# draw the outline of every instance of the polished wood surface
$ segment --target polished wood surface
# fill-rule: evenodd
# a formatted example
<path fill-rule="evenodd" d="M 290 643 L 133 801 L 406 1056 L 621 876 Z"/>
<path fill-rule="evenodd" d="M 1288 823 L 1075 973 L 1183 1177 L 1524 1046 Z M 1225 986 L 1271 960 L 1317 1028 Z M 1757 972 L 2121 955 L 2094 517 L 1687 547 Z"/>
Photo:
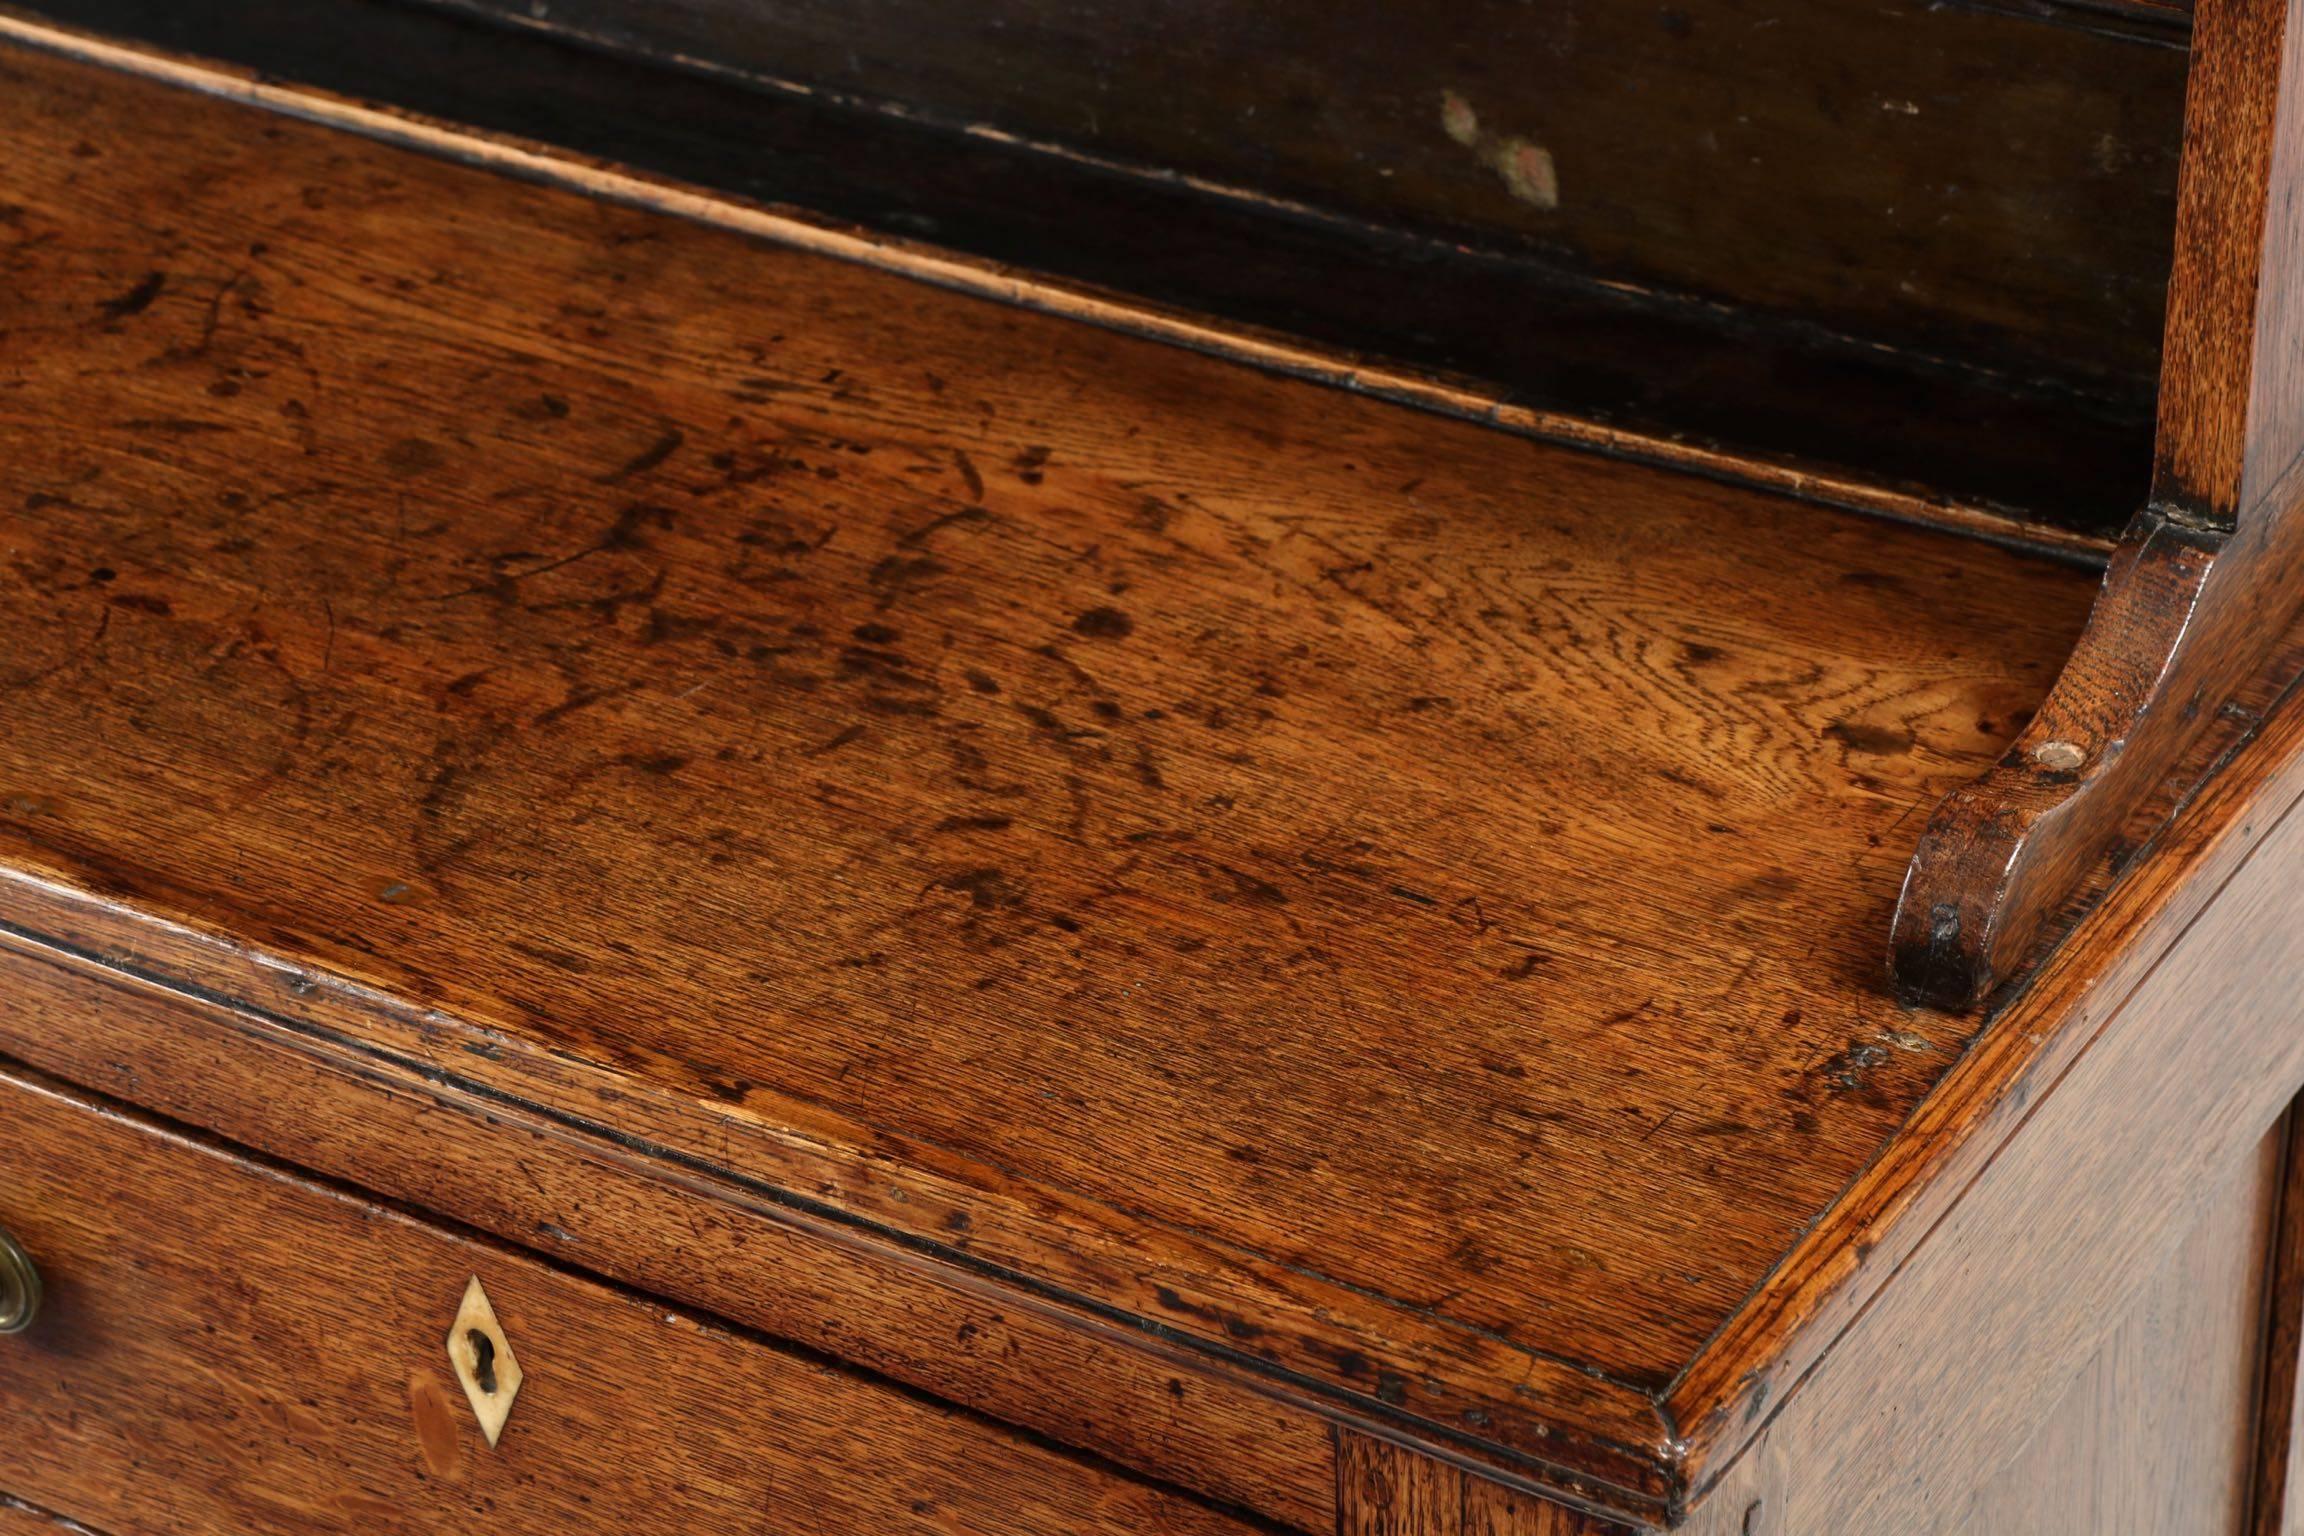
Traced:
<path fill-rule="evenodd" d="M 1216 9 L 1172 0 L 998 0 L 958 9 L 929 0 L 797 0 L 768 8 L 742 0 L 556 0 L 540 17 L 522 0 L 455 0 L 530 28 L 1045 145 L 1144 177 L 1188 177 L 1202 189 L 1528 256 L 1648 290 L 1807 319 L 1873 342 L 2015 373 L 2047 370 L 2064 379 L 2152 378 L 2175 195 L 2189 7 L 2075 4 L 1919 8 L 1841 0 L 1688 0 L 1668 14 L 1596 0 L 1467 0 L 1437 9 L 1394 0 L 1284 0 Z"/>
<path fill-rule="evenodd" d="M 0 1536 L 103 1536 L 85 1525 L 5 1494 L 0 1494 Z"/>
<path fill-rule="evenodd" d="M 536 188 L 28 51 L 0 54 L 0 446 L 0 598 L 23 640 L 0 663 L 0 1051 L 247 1144 L 1014 1421 L 1260 1518 L 1318 1532 L 1411 1511 L 1422 1525 L 1782 1521 L 1780 1536 L 1908 1528 L 2032 1437 L 2176 1242 L 2183 1201 L 2270 1122 L 2304 1074 L 2289 1007 L 2299 748 L 2293 643 L 2262 664 L 2084 874 L 2037 975 L 1983 1019 L 1896 1007 L 1874 959 L 1910 831 L 1945 788 L 1989 764 L 2038 703 L 2087 606 L 2086 572 L 1931 532 L 1504 439 L 637 210 Z M 1397 1461 L 1407 1501 L 1367 1499 L 1366 1456 Z M 253 99 L 249 82 L 168 67 L 220 97 Z M 423 127 L 440 153 L 502 154 Z"/>
<path fill-rule="evenodd" d="M 1042 289 L 1083 283 L 1198 317 L 1204 328 L 1285 335 L 1325 377 L 1459 405 L 1485 419 L 1799 487 L 1796 494 L 1879 497 L 2089 536 L 2108 548 L 2149 472 L 2152 405 L 2174 200 L 2188 15 L 2160 5 L 1910 6 L 1837 0 L 1687 0 L 1665 12 L 1582 0 L 1184 6 L 1169 0 L 1007 0 L 971 5 L 635 0 L 425 6 L 388 0 L 32 0 L 47 17 L 587 155 L 1029 271 Z"/>
<path fill-rule="evenodd" d="M 2286 1110 L 2304 1072 L 2298 977 L 2304 975 L 2304 936 L 2286 916 L 2304 896 L 2304 711 L 2281 709 L 2097 910 L 1911 1124 L 1716 1344 L 1722 1364 L 1765 1357 L 1773 1364 L 1747 1386 L 1743 1416 L 1712 1422 L 1689 1416 L 1699 1536 L 1742 1536 L 1733 1514 L 1757 1500 L 1773 1512 L 1769 1536 L 1921 1530 L 1971 1492 L 1978 1471 L 2006 1463 L 2046 1419 L 2193 1221 L 2200 1198 L 2237 1168 Z M 1680 1388 L 1691 1406 L 1726 1390 L 1701 1363 Z M 1780 1349 L 1739 1334 L 1773 1328 L 1792 1335 Z"/>
<path fill-rule="evenodd" d="M 164 916 L 295 969 L 301 990 L 260 996 L 381 1047 L 443 1056 L 476 1087 L 665 1148 L 888 1244 L 920 1248 L 1228 1363 L 1280 1392 L 1473 1442 L 1525 1472 L 1668 1501 L 1671 1435 L 1654 1399 L 1881 1147 L 1971 1039 L 1973 1023 L 1894 1008 L 1873 959 L 1912 817 L 1990 757 L 2045 686 L 2088 598 L 2086 573 L 1930 533 L 1525 444 L 670 221 L 538 189 L 21 53 L 8 59 L 6 434 L 15 479 L 6 603 L 24 620 L 0 754 L 11 920 L 42 931 Z M 179 942 L 141 919 L 97 943 L 111 953 Z"/>
<path fill-rule="evenodd" d="M 513 1106 L 468 1080 L 456 1044 L 393 1036 L 394 1054 L 295 1014 L 312 989 L 299 974 L 271 970 L 229 979 L 225 985 L 280 1009 L 232 1005 L 122 978 L 108 967 L 0 931 L 0 1052 L 311 1169 L 545 1252 L 553 1258 L 850 1361 L 901 1382 L 1301 1530 L 1326 1533 L 1336 1521 L 1331 1420 L 1308 1405 L 1262 1392 L 1202 1353 L 1015 1289 L 963 1261 L 881 1241 L 735 1178 L 535 1105 Z M 83 936 L 107 948 L 133 936 Z"/>
<path fill-rule="evenodd" d="M 1437 239 L 1368 241 L 1360 226 L 1295 218 L 1262 202 L 1214 198 L 1174 177 L 1116 181 L 1101 165 L 992 136 L 952 136 L 914 118 L 756 88 L 739 74 L 694 71 L 394 0 L 312 0 L 280 26 L 274 0 L 43 0 L 43 12 L 69 16 L 82 54 L 149 73 L 187 67 L 204 89 L 605 198 L 665 210 L 972 292 L 1505 430 L 2064 555 L 2100 567 L 2150 462 L 2150 381 L 2126 406 L 1870 345 L 1798 322 L 1759 324 L 1740 312 L 1578 278 Z M 2 6 L 0 31 L 57 35 L 57 24 Z M 1146 276 L 1147 257 L 1172 268 L 1165 284 Z M 1420 280 L 1399 292 L 1404 261 Z"/>
<path fill-rule="evenodd" d="M 1339 1435 L 1336 1456 L 1338 1518 L 1335 1536 L 1630 1536 L 1629 1529 L 1554 1503 L 1518 1494 L 1421 1453 L 1346 1430 Z"/>
<path fill-rule="evenodd" d="M 39 1259 L 51 1302 L 30 1331 L 0 1346 L 0 1393 L 10 1428 L 0 1440 L 0 1485 L 124 1536 L 227 1530 L 246 1536 L 447 1531 L 693 1533 L 769 1530 L 1246 1536 L 1255 1526 L 819 1360 L 770 1346 L 166 1130 L 38 1078 L 0 1072 L 10 1160 L 0 1179 L 0 1218 Z M 442 1343 L 471 1276 L 481 1276 L 527 1375 L 500 1443 L 491 1448 L 454 1385 Z"/>
<path fill-rule="evenodd" d="M 1892 946 L 1899 993 L 1909 1000 L 1960 1009 L 1987 995 L 2022 968 L 2042 927 L 2224 701 L 2250 677 L 2304 606 L 2304 479 L 2295 469 L 2304 438 L 2304 305 L 2293 277 L 2304 257 L 2304 14 L 2292 0 L 2206 0 L 2197 10 L 2153 494 L 2116 551 L 2097 607 L 2057 686 L 1993 771 L 1949 797 L 1927 824 L 1896 915 Z"/>

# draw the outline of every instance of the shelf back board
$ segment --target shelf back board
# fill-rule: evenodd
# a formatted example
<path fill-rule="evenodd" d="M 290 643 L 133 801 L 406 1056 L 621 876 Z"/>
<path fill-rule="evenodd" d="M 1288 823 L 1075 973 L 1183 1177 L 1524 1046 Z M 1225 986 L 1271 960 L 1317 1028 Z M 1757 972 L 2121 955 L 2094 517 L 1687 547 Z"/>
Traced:
<path fill-rule="evenodd" d="M 1452 407 L 1556 437 L 1605 430 L 1610 449 L 1763 475 L 1797 493 L 1869 505 L 1841 482 L 1884 488 L 1914 507 L 1986 512 L 2014 536 L 2083 537 L 2101 558 L 2145 484 L 2174 209 L 2189 13 L 2159 5 L 1909 6 L 1878 0 L 1691 0 L 1652 8 L 1586 0 L 1205 5 L 1153 0 L 749 4 L 739 0 L 565 0 L 538 16 L 511 1 L 34 0 L 39 13 L 783 205 L 1329 349 L 1335 374 L 1383 390 L 1368 361 L 1471 386 Z"/>

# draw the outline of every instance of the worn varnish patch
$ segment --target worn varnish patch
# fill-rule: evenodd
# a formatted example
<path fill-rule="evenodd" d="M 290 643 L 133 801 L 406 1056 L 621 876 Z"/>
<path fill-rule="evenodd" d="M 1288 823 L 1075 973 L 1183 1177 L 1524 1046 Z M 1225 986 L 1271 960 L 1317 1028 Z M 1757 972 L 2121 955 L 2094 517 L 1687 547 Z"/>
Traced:
<path fill-rule="evenodd" d="M 1516 441 L 650 216 L 515 184 L 145 86 L 100 95 L 75 68 L 15 56 L 0 66 L 0 205 L 0 595 L 14 640 L 0 660 L 0 843 L 12 860 L 492 1028 L 470 1070 L 525 1071 L 554 1051 L 695 1107 L 697 1142 L 770 1181 L 787 1140 L 851 1158 L 806 1197 L 1408 1413 L 1441 1412 L 1435 1384 L 1574 1363 L 1573 1379 L 1652 1387 L 1669 1378 L 1902 1121 L 1973 1027 L 1891 1007 L 1875 953 L 1920 810 L 1991 759 L 2051 678 L 2091 594 L 2088 575 L 1951 539 Z M 166 157 L 135 154 L 155 111 L 176 126 Z M 134 314 L 105 312 L 156 270 L 168 278 Z"/>
<path fill-rule="evenodd" d="M 461 1431 L 453 1403 L 453 1391 L 437 1372 L 424 1367 L 411 1371 L 406 1385 L 419 1460 L 430 1476 L 441 1481 L 458 1481 L 464 1474 Z"/>

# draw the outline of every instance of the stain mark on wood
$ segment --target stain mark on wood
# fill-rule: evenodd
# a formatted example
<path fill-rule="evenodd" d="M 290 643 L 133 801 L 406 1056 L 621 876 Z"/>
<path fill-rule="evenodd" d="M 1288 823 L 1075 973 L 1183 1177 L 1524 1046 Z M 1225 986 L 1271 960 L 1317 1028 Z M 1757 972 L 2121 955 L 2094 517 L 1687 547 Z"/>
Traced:
<path fill-rule="evenodd" d="M 155 269 L 135 285 L 117 296 L 103 301 L 96 307 L 110 320 L 120 320 L 140 313 L 151 305 L 161 294 L 166 282 L 166 273 Z"/>
<path fill-rule="evenodd" d="M 461 1436 L 447 1385 L 435 1371 L 421 1367 L 409 1373 L 408 1394 L 420 1458 L 429 1476 L 444 1481 L 459 1481 L 464 1467 Z"/>
<path fill-rule="evenodd" d="M 668 460 L 685 442 L 684 432 L 677 428 L 667 428 L 649 447 L 614 470 L 598 477 L 600 484 L 612 484 L 624 482 L 656 468 Z"/>
<path fill-rule="evenodd" d="M 1484 128 L 1474 107 L 1458 92 L 1451 90 L 1442 92 L 1441 124 L 1448 137 L 1474 152 L 1475 157 L 1497 174 L 1513 197 L 1539 209 L 1549 211 L 1559 208 L 1560 198 L 1556 168 L 1550 150 L 1517 135 L 1498 135 Z"/>

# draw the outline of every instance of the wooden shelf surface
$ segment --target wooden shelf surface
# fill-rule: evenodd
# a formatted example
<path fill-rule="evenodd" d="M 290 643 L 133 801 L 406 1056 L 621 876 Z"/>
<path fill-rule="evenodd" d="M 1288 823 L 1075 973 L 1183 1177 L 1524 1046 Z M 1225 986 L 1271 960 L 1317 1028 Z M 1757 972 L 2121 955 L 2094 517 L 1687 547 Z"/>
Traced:
<path fill-rule="evenodd" d="M 696 1155 L 903 1242 L 1527 1456 L 1651 1455 L 1641 1415 L 1888 1142 L 1983 1025 L 1890 1002 L 1881 951 L 1899 880 L 1930 808 L 1989 764 L 2041 700 L 2088 612 L 2091 573 L 1985 544 L 1519 439 L 669 218 L 524 183 L 21 49 L 0 73 L 0 846 L 19 892 L 44 882 L 205 933 L 428 1019 L 507 1092 L 579 1068 Z"/>

